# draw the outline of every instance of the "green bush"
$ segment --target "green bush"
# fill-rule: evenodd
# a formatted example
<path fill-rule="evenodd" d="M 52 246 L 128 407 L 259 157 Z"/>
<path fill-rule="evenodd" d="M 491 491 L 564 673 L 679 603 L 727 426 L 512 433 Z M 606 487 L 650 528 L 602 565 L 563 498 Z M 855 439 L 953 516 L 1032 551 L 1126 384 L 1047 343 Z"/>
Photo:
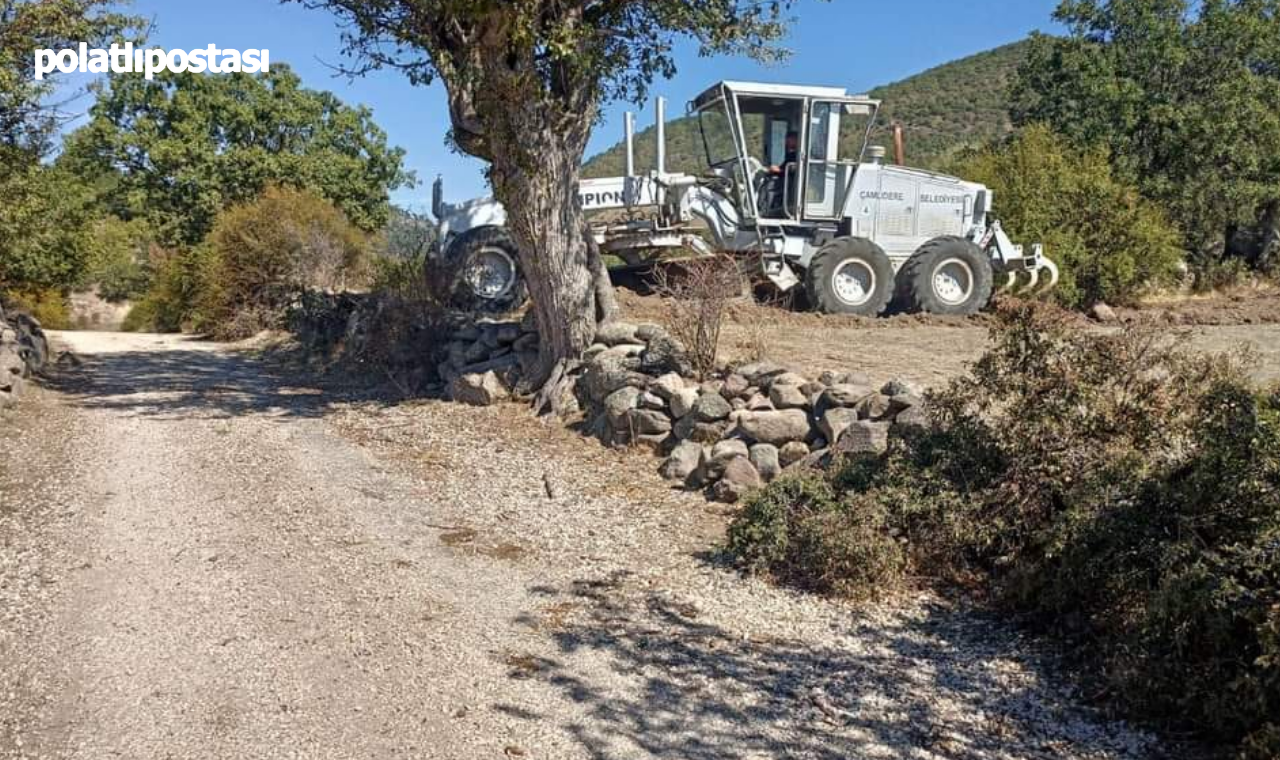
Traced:
<path fill-rule="evenodd" d="M 1129 303 L 1145 291 L 1177 282 L 1183 258 L 1179 228 L 1155 205 L 1139 196 L 1139 191 L 1114 175 L 1106 152 L 1077 150 L 1045 126 L 1030 126 L 1003 143 L 958 158 L 952 171 L 958 176 L 990 186 L 994 192 L 996 212 L 1012 236 L 1025 243 L 1044 242 L 1047 254 L 1062 266 L 1063 280 L 1054 293 L 1064 305 L 1079 307 L 1102 301 L 1113 303 Z"/>
<path fill-rule="evenodd" d="M 286 309 L 302 291 L 312 288 L 335 292 L 369 284 L 369 240 L 331 203 L 309 192 L 283 188 L 269 188 L 255 202 L 233 207 L 219 215 L 207 242 L 218 259 L 213 332 L 223 338 L 244 338 L 261 329 L 282 327 Z"/>
<path fill-rule="evenodd" d="M 147 292 L 133 307 L 124 320 L 123 329 L 133 331 L 175 332 L 179 331 L 204 332 L 212 330 L 215 325 L 215 313 L 222 301 L 217 280 L 222 263 L 216 252 L 210 246 L 198 246 L 194 248 L 172 251 L 153 249 L 150 259 L 150 266 L 154 273 L 151 285 Z"/>
<path fill-rule="evenodd" d="M 1087 655 L 1119 704 L 1148 720 L 1247 747 L 1258 756 L 1274 756 L 1280 700 L 1280 391 L 1260 394 L 1250 383 L 1241 357 L 1199 355 L 1142 328 L 1109 335 L 1075 329 L 1063 313 L 1045 305 L 1012 302 L 998 308 L 992 348 L 969 373 L 928 398 L 931 426 L 921 434 L 895 439 L 885 457 L 836 463 L 823 479 L 781 480 L 751 499 L 730 529 L 729 549 L 748 569 L 805 587 L 863 596 L 909 575 L 983 584 L 995 600 L 1036 620 Z"/>
<path fill-rule="evenodd" d="M 86 264 L 81 286 L 97 286 L 99 295 L 109 301 L 117 302 L 139 297 L 145 294 L 151 283 L 150 252 L 155 236 L 147 224 L 141 220 L 125 221 L 115 217 L 106 217 L 89 225 L 85 235 Z"/>

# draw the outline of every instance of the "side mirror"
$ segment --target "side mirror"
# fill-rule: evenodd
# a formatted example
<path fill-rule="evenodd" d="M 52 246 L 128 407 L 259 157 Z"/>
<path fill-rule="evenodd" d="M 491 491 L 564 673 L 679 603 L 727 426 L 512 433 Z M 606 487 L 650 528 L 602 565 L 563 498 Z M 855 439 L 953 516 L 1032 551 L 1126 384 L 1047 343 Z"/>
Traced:
<path fill-rule="evenodd" d="M 443 220 L 443 208 L 444 204 L 443 195 L 443 181 L 442 176 L 438 175 L 433 184 L 432 199 L 432 213 L 438 222 Z"/>

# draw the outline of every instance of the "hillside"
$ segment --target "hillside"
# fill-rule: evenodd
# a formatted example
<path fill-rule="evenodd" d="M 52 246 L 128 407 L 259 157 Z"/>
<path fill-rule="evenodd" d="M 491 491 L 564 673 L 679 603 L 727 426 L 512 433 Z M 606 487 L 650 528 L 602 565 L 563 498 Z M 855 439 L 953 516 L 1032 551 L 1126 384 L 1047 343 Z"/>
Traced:
<path fill-rule="evenodd" d="M 1005 133 L 1011 128 L 1007 111 L 1007 91 L 1013 75 L 1025 56 L 1027 42 L 1023 41 L 948 63 L 895 83 L 876 88 L 869 94 L 884 101 L 873 143 L 889 146 L 891 124 L 900 121 L 906 130 L 908 165 L 938 169 L 957 149 L 982 142 Z M 697 121 L 684 116 L 667 124 L 668 170 L 700 174 L 705 163 Z M 625 146 L 621 142 L 588 160 L 584 167 L 584 177 L 621 176 L 625 166 Z M 655 163 L 655 129 L 651 126 L 638 134 L 636 140 L 636 166 L 645 171 Z M 840 84 L 835 81 L 820 84 Z"/>

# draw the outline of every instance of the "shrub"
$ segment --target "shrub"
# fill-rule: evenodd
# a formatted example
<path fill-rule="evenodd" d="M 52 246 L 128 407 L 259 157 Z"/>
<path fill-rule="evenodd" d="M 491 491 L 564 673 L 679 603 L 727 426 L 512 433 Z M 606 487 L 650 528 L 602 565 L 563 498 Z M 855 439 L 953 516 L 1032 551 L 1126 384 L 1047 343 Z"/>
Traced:
<path fill-rule="evenodd" d="M 115 217 L 108 217 L 89 224 L 85 237 L 86 264 L 81 286 L 97 285 L 99 296 L 109 301 L 117 302 L 139 297 L 145 294 L 151 284 L 150 252 L 155 236 L 143 220 L 124 221 Z"/>
<path fill-rule="evenodd" d="M 736 262 L 728 257 L 713 257 L 659 265 L 654 271 L 656 292 L 663 296 L 668 309 L 668 326 L 673 336 L 683 344 L 695 371 L 703 379 L 716 369 L 721 332 L 731 301 L 742 295 L 744 280 Z"/>
<path fill-rule="evenodd" d="M 261 329 L 282 326 L 286 308 L 307 288 L 337 291 L 367 285 L 369 241 L 333 204 L 309 192 L 271 187 L 253 203 L 235 206 L 219 215 L 208 241 L 218 260 L 216 282 L 218 290 L 212 331 L 221 338 L 243 338 Z"/>
<path fill-rule="evenodd" d="M 1062 266 L 1063 280 L 1054 293 L 1064 305 L 1079 307 L 1102 301 L 1121 303 L 1132 301 L 1146 290 L 1177 282 L 1183 257 L 1179 228 L 1159 207 L 1141 197 L 1137 189 L 1114 175 L 1106 152 L 1074 149 L 1065 139 L 1043 126 L 1030 126 L 1003 143 L 963 156 L 951 170 L 957 175 L 992 187 L 998 214 L 1011 234 L 1021 241 L 1045 243 L 1046 253 Z"/>
<path fill-rule="evenodd" d="M 218 279 L 222 261 L 210 246 L 198 246 L 193 248 L 173 251 L 153 248 L 150 255 L 150 267 L 154 273 L 151 285 L 147 292 L 133 307 L 124 320 L 123 329 L 169 332 L 180 331 L 205 332 L 214 327 L 214 315 L 221 302 Z"/>
<path fill-rule="evenodd" d="M 1011 302 L 998 308 L 992 349 L 975 364 L 970 374 L 929 397 L 930 429 L 909 439 L 897 438 L 883 457 L 838 463 L 822 480 L 781 480 L 752 499 L 730 529 L 729 549 L 748 568 L 801 586 L 865 595 L 905 574 L 982 583 L 996 601 L 1025 613 L 1087 654 L 1119 704 L 1150 720 L 1242 745 L 1260 756 L 1275 749 L 1280 672 L 1280 391 L 1261 395 L 1250 385 L 1241 357 L 1198 355 L 1143 328 L 1110 335 L 1073 329 L 1061 313 L 1045 305 Z"/>
<path fill-rule="evenodd" d="M 68 329 L 72 327 L 68 300 L 65 292 L 56 288 L 27 288 L 8 292 L 4 300 L 6 306 L 15 310 L 26 312 L 38 320 L 45 329 Z"/>

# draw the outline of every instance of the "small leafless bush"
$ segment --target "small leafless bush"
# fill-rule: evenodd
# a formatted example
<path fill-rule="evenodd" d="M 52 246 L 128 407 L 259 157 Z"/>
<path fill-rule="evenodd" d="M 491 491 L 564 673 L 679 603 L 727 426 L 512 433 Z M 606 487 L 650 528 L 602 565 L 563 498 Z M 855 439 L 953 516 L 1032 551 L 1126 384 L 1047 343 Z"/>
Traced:
<path fill-rule="evenodd" d="M 742 295 L 743 279 L 735 261 L 726 255 L 710 258 L 692 260 L 657 268 L 654 277 L 654 291 L 667 300 L 668 327 L 673 336 L 684 345 L 690 361 L 700 378 L 706 378 L 716 367 L 718 350 L 723 324 L 731 302 Z"/>

